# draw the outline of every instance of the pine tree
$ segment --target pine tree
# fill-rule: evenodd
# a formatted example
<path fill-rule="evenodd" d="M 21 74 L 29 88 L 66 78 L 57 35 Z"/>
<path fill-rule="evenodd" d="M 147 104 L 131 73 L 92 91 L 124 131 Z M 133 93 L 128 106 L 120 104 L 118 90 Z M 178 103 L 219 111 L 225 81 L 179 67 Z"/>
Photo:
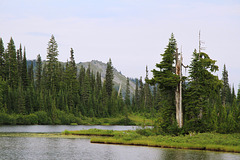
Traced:
<path fill-rule="evenodd" d="M 52 91 L 56 90 L 58 86 L 58 70 L 59 64 L 57 56 L 58 56 L 58 46 L 54 36 L 52 35 L 49 42 L 48 41 L 47 56 L 47 79 L 46 83 L 47 87 L 48 88 Z"/>
<path fill-rule="evenodd" d="M 42 62 L 40 54 L 38 54 L 36 64 L 36 89 L 40 91 L 41 89 L 42 74 Z"/>
<path fill-rule="evenodd" d="M 11 38 L 9 43 L 8 44 L 7 50 L 9 57 L 9 76 L 8 74 L 9 78 L 9 84 L 12 88 L 16 88 L 18 83 L 17 70 L 17 62 L 16 51 L 14 42 L 12 38 Z"/>
<path fill-rule="evenodd" d="M 200 52 L 202 53 L 197 53 L 196 50 L 193 52 L 193 56 L 192 61 L 190 67 L 190 81 L 185 95 L 186 95 L 184 103 L 185 103 L 185 108 L 186 118 L 188 122 L 188 124 L 189 130 L 202 131 L 206 129 L 207 124 L 205 124 L 205 123 L 207 119 L 208 107 L 213 107 L 211 106 L 207 107 L 207 103 L 210 97 L 212 97 L 215 95 L 213 94 L 218 95 L 221 87 L 222 86 L 222 82 L 218 79 L 218 77 L 213 75 L 212 73 L 217 71 L 219 66 L 215 65 L 216 61 L 211 59 L 210 58 L 206 53 Z"/>
<path fill-rule="evenodd" d="M 70 61 L 66 66 L 66 75 L 65 77 L 68 90 L 68 107 L 70 108 L 70 112 L 73 113 L 77 114 L 78 113 L 76 105 L 77 101 L 78 90 L 77 79 L 77 69 L 76 64 L 74 58 L 74 52 L 72 48 L 71 47 L 70 54 Z"/>
<path fill-rule="evenodd" d="M 161 92 L 161 98 L 162 96 L 161 102 L 161 106 L 162 106 L 161 110 L 161 114 L 163 122 L 161 122 L 161 126 L 166 132 L 168 127 L 169 126 L 173 124 L 174 124 L 175 120 L 176 109 L 175 104 L 175 90 L 178 83 L 180 81 L 179 76 L 174 73 L 174 68 L 173 63 L 174 65 L 174 59 L 176 51 L 176 46 L 177 44 L 173 34 L 172 34 L 166 49 L 165 50 L 164 54 L 161 54 L 162 58 L 162 60 L 160 63 L 156 64 L 156 67 L 160 69 L 158 70 L 154 69 L 153 71 L 152 69 L 153 75 L 153 79 L 149 80 L 146 81 L 152 85 L 158 84 L 160 88 Z"/>
<path fill-rule="evenodd" d="M 137 112 L 139 111 L 140 102 L 139 89 L 139 82 L 138 84 L 139 80 L 137 78 L 136 80 L 135 93 L 135 104 L 134 111 Z"/>
<path fill-rule="evenodd" d="M 26 90 L 27 86 L 28 86 L 28 82 L 27 69 L 27 65 L 26 54 L 26 50 L 24 46 L 24 53 L 22 65 L 21 76 L 22 81 L 24 90 Z"/>
<path fill-rule="evenodd" d="M 240 107 L 240 84 L 239 86 L 237 96 L 237 102 Z"/>
<path fill-rule="evenodd" d="M 139 98 L 140 96 L 139 105 L 139 110 L 142 112 L 144 112 L 144 99 L 145 95 L 143 81 L 142 82 L 142 77 L 140 77 L 139 84 L 139 94 L 140 92 Z"/>
<path fill-rule="evenodd" d="M 17 51 L 17 67 L 18 65 L 17 69 L 18 67 L 17 71 L 18 75 L 18 79 L 21 79 L 22 67 L 22 59 L 23 61 L 22 57 L 23 59 L 22 54 L 22 47 L 20 43 L 20 47 Z"/>
<path fill-rule="evenodd" d="M 5 78 L 4 73 L 5 75 L 4 70 L 5 72 L 5 66 L 4 51 L 4 46 L 2 38 L 0 38 L 0 74 L 3 79 Z"/>
<path fill-rule="evenodd" d="M 16 113 L 25 114 L 26 110 L 25 105 L 25 97 L 21 84 L 19 84 L 18 89 L 18 97 L 17 101 L 18 105 L 18 112 Z"/>
<path fill-rule="evenodd" d="M 230 88 L 230 97 L 229 95 L 230 99 L 229 102 L 230 100 L 230 105 L 231 107 L 236 99 L 235 91 L 234 87 L 234 83 L 231 90 Z"/>
<path fill-rule="evenodd" d="M 112 94 L 113 88 L 113 79 L 114 77 L 113 72 L 113 68 L 112 63 L 110 58 L 108 63 L 107 64 L 106 75 L 105 82 L 106 80 L 105 86 L 108 97 L 110 98 Z"/>
<path fill-rule="evenodd" d="M 145 91 L 144 95 L 145 95 L 144 101 L 145 111 L 149 112 L 147 113 L 151 112 L 151 114 L 153 114 L 152 105 L 153 105 L 152 102 L 152 97 L 150 87 L 148 83 L 145 83 L 144 88 L 144 93 Z M 146 65 L 146 74 L 145 81 L 147 82 L 149 80 L 148 77 L 148 68 Z"/>
<path fill-rule="evenodd" d="M 229 97 L 230 95 L 231 97 L 230 85 L 229 87 L 228 76 L 228 71 L 226 70 L 226 66 L 224 63 L 224 66 L 222 74 L 223 88 L 222 86 L 221 93 L 222 103 L 225 107 L 227 101 L 228 103 L 230 102 Z"/>
<path fill-rule="evenodd" d="M 1 76 L 0 77 L 0 113 L 5 112 L 6 112 L 6 109 L 4 103 L 4 96 L 5 98 L 4 94 L 6 94 L 6 92 L 4 92 L 7 87 L 6 83 L 7 82 L 3 80 Z"/>
<path fill-rule="evenodd" d="M 31 64 L 29 68 L 28 69 L 28 76 L 29 84 L 30 86 L 34 86 L 34 76 L 33 65 L 33 61 L 31 61 Z"/>
<path fill-rule="evenodd" d="M 102 84 L 101 77 L 101 73 L 97 72 L 96 83 L 96 95 L 100 95 L 99 94 L 102 89 Z"/>
<path fill-rule="evenodd" d="M 125 106 L 126 104 L 128 111 L 131 103 L 130 100 L 130 89 L 129 78 L 127 77 L 126 85 L 126 89 L 125 100 Z"/>

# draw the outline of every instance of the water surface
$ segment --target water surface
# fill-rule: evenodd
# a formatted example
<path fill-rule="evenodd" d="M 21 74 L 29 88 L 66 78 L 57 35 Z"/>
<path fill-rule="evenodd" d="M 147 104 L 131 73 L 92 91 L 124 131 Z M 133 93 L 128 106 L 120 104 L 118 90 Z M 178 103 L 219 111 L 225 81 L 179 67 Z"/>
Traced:
<path fill-rule="evenodd" d="M 46 133 L 61 132 L 65 130 L 85 130 L 94 128 L 108 130 L 135 130 L 136 128 L 140 128 L 137 126 L 124 126 L 112 125 L 108 126 L 98 125 L 89 125 L 91 126 L 83 125 L 44 125 L 5 125 L 1 126 L 0 124 L 0 132 L 15 132 L 24 133 L 22 132 L 29 133 Z"/>
<path fill-rule="evenodd" d="M 30 137 L 0 137 L 0 159 L 8 160 L 12 159 L 47 160 L 55 159 L 62 160 L 96 160 L 151 160 L 204 160 L 235 160 L 240 159 L 240 155 L 238 154 L 216 152 L 200 151 L 185 150 L 171 149 L 167 149 L 148 147 L 116 145 L 96 144 L 90 143 L 90 139 L 51 138 L 47 138 L 41 137 L 42 138 Z"/>
<path fill-rule="evenodd" d="M 63 138 L 55 138 L 43 137 L 39 138 L 35 137 L 10 137 L 0 137 L 0 160 L 4 159 L 5 160 L 19 159 L 24 160 L 50 160 L 54 159 L 63 160 L 69 159 L 74 160 L 139 160 L 206 160 L 235 160 L 240 159 L 240 154 L 218 152 L 202 151 L 185 150 L 177 149 L 168 149 L 148 147 L 135 146 L 117 145 L 98 144 L 90 143 L 90 139 L 83 138 L 79 139 Z M 25 125 L 9 126 L 0 126 L 0 132 L 10 133 L 11 132 L 18 133 L 16 132 L 35 133 L 44 133 L 61 132 L 65 130 L 78 130 L 95 128 L 99 129 L 118 130 L 135 130 L 138 126 L 103 126 L 99 125 L 87 126 L 80 125 L 76 126 L 62 125 Z"/>

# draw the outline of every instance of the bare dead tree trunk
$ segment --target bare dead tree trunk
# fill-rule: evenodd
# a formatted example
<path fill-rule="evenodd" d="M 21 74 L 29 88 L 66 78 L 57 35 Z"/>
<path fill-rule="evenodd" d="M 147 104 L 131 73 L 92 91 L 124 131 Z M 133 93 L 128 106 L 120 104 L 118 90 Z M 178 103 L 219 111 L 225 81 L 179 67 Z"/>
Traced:
<path fill-rule="evenodd" d="M 176 63 L 176 71 L 175 71 L 177 76 L 178 75 L 180 76 L 180 80 L 176 88 L 175 95 L 176 111 L 176 118 L 179 128 L 182 128 L 183 124 L 183 119 L 182 102 L 182 83 L 181 78 L 182 80 L 182 54 L 180 54 L 180 58 L 178 58 L 178 49 L 177 49 L 175 57 Z"/>

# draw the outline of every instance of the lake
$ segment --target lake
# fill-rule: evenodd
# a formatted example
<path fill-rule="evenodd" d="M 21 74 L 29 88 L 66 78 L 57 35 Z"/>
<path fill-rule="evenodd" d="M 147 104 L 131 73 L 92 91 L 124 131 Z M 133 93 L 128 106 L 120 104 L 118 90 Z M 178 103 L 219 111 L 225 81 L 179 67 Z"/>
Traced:
<path fill-rule="evenodd" d="M 0 137 L 0 159 L 8 160 L 13 159 L 26 159 L 47 160 L 56 159 L 63 160 L 67 159 L 80 160 L 92 160 L 94 159 L 101 160 L 159 160 L 163 159 L 164 160 L 175 160 L 173 159 L 182 160 L 188 159 L 191 160 L 210 160 L 214 159 L 221 160 L 231 160 L 240 159 L 240 154 L 228 153 L 217 152 L 203 151 L 183 150 L 179 149 L 166 149 L 150 147 L 132 146 L 118 145 L 114 145 L 98 144 L 90 143 L 90 139 L 86 138 L 75 139 L 69 138 L 47 138 L 43 137 L 39 138 L 33 137 Z M 74 130 L 87 129 L 93 128 L 121 130 L 136 129 L 135 127 L 131 126 L 65 126 L 61 125 L 57 126 L 47 126 L 34 125 L 32 126 L 0 126 L 0 132 L 60 132 L 66 129 L 70 130 Z"/>
<path fill-rule="evenodd" d="M 15 132 L 13 133 L 19 132 L 24 133 L 22 132 L 31 133 L 56 133 L 61 132 L 65 130 L 85 130 L 94 128 L 98 129 L 111 130 L 136 130 L 136 128 L 141 128 L 137 126 L 120 126 L 114 125 L 110 126 L 94 125 L 5 125 L 1 126 L 0 124 L 0 132 Z"/>

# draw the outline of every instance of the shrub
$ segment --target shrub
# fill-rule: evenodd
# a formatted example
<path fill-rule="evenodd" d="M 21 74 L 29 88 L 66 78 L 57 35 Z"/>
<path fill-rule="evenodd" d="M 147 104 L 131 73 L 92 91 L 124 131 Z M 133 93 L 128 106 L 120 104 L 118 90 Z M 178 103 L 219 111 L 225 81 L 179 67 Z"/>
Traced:
<path fill-rule="evenodd" d="M 134 121 L 133 121 L 127 117 L 125 117 L 117 121 L 113 122 L 112 122 L 109 124 L 116 125 L 136 125 Z"/>
<path fill-rule="evenodd" d="M 142 129 L 137 129 L 136 132 L 137 133 L 144 136 L 152 136 L 156 135 L 153 131 L 153 130 L 149 128 L 146 128 Z"/>
<path fill-rule="evenodd" d="M 16 116 L 7 114 L 5 113 L 0 113 L 0 124 L 5 125 L 15 125 L 16 123 Z"/>
<path fill-rule="evenodd" d="M 69 114 L 67 115 L 70 122 L 71 123 L 76 123 L 76 119 L 74 115 L 73 114 Z"/>
<path fill-rule="evenodd" d="M 30 124 L 28 125 L 33 124 L 38 124 L 38 116 L 34 114 L 30 114 L 25 116 L 24 117 L 24 124 Z"/>
<path fill-rule="evenodd" d="M 70 131 L 66 130 L 61 133 L 67 135 L 71 134 Z"/>
<path fill-rule="evenodd" d="M 42 125 L 47 124 L 49 124 L 47 112 L 43 111 L 37 111 L 39 112 L 35 112 L 35 116 L 36 114 L 38 118 L 38 124 Z"/>
<path fill-rule="evenodd" d="M 66 125 L 70 124 L 70 120 L 67 114 L 63 111 L 57 110 L 57 116 L 61 124 L 65 124 Z"/>

